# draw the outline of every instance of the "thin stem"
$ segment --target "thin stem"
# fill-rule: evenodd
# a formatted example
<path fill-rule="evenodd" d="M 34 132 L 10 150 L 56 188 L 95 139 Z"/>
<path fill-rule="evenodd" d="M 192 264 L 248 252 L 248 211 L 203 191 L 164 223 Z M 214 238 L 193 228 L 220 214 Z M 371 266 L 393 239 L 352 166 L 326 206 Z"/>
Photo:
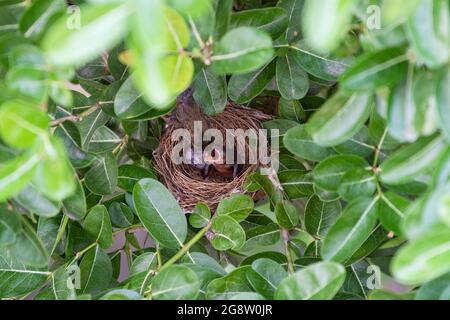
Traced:
<path fill-rule="evenodd" d="M 69 219 L 67 215 L 64 215 L 62 221 L 61 225 L 58 232 L 55 242 L 50 253 L 50 256 L 52 256 L 58 245 L 64 234 L 64 232 L 68 224 Z"/>
<path fill-rule="evenodd" d="M 200 240 L 206 233 L 209 229 L 210 228 L 209 223 L 207 226 L 202 229 L 187 243 L 170 259 L 162 266 L 160 270 L 170 266 L 176 262 L 186 254 L 192 246 Z"/>
<path fill-rule="evenodd" d="M 386 127 L 381 138 L 378 145 L 377 146 L 375 150 L 375 154 L 373 164 L 373 168 L 375 169 L 378 163 L 379 157 L 381 150 L 382 147 L 388 132 L 388 130 Z"/>
<path fill-rule="evenodd" d="M 75 257 L 71 260 L 69 264 L 67 264 L 67 267 L 71 266 L 74 262 L 80 259 L 84 254 L 97 245 L 97 242 L 94 242 L 84 249 L 76 253 Z"/>
<path fill-rule="evenodd" d="M 288 271 L 291 275 L 292 274 L 295 272 L 294 267 L 294 265 L 292 257 L 289 246 L 289 234 L 288 230 L 284 229 L 281 230 L 281 231 L 286 254 L 287 260 Z"/>

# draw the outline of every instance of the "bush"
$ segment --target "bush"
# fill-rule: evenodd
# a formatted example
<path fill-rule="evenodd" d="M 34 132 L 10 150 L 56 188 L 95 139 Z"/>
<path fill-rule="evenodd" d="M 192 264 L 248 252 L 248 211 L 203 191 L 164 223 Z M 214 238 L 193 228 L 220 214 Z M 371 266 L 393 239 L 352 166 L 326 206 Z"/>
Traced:
<path fill-rule="evenodd" d="M 449 299 L 450 276 L 450 9 L 449 0 L 363 0 L 247 0 L 130 0 L 78 1 L 46 0 L 33 1 L 7 0 L 0 3 L 0 255 L 0 298 L 23 298 L 32 294 L 38 299 L 430 299 Z M 266 175 L 256 171 L 247 177 L 245 192 L 222 199 L 216 210 L 201 203 L 187 216 L 153 169 L 152 156 L 178 97 L 189 88 L 207 117 L 222 113 L 229 101 L 277 115 L 263 127 L 278 129 L 282 138 L 279 154 L 279 171 Z M 407 285 L 399 292 L 389 292 L 392 282 Z"/>

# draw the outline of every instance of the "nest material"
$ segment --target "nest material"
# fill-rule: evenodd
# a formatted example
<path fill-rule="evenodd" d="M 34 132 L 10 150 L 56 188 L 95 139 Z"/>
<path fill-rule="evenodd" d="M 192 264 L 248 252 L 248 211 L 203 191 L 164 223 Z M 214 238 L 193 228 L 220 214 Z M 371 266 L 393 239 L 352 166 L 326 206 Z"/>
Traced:
<path fill-rule="evenodd" d="M 177 107 L 169 117 L 158 148 L 154 152 L 155 167 L 161 180 L 177 199 L 179 203 L 186 213 L 191 212 L 198 202 L 204 202 L 214 211 L 221 199 L 235 193 L 243 192 L 242 187 L 246 177 L 257 169 L 257 164 L 247 164 L 235 179 L 227 179 L 216 173 L 205 179 L 199 170 L 188 164 L 175 164 L 171 159 L 171 151 L 179 141 L 172 141 L 172 131 L 181 128 L 187 129 L 193 136 L 194 128 L 194 121 L 202 121 L 202 131 L 212 128 L 220 130 L 225 140 L 226 129 L 253 129 L 257 130 L 261 129 L 261 123 L 271 119 L 272 117 L 258 110 L 229 103 L 223 112 L 216 116 L 208 116 L 203 113 L 201 108 L 190 99 L 188 103 L 184 102 L 178 103 Z M 248 150 L 248 140 L 245 149 Z"/>

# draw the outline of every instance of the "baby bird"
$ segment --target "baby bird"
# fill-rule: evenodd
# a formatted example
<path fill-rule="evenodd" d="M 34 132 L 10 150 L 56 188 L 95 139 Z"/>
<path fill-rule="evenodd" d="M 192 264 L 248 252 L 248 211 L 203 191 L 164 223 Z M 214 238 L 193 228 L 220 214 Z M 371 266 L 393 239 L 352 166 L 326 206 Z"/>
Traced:
<path fill-rule="evenodd" d="M 243 169 L 243 164 L 226 164 L 226 157 L 225 152 L 220 150 L 216 148 L 209 154 L 203 152 L 195 152 L 190 148 L 185 155 L 185 163 L 189 164 L 201 172 L 204 179 L 208 178 L 211 174 L 213 169 L 221 176 L 227 179 L 234 179 L 240 174 Z"/>

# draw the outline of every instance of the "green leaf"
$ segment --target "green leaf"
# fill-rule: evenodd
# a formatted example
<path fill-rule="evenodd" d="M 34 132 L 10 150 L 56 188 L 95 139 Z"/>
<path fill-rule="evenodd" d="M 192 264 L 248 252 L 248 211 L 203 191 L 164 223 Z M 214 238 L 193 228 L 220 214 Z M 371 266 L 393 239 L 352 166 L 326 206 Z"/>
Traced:
<path fill-rule="evenodd" d="M 382 195 L 381 200 L 378 204 L 378 208 L 377 210 L 379 219 L 385 228 L 392 231 L 397 235 L 401 236 L 402 232 L 400 226 L 402 221 L 405 216 L 406 209 L 411 204 L 409 200 L 393 192 L 387 192 Z"/>
<path fill-rule="evenodd" d="M 373 195 L 376 189 L 376 178 L 372 172 L 368 170 L 360 168 L 347 172 L 343 175 L 338 188 L 338 192 L 341 197 L 348 202 L 355 199 L 359 197 L 369 197 Z"/>
<path fill-rule="evenodd" d="M 320 262 L 308 266 L 283 280 L 279 285 L 275 294 L 275 299 L 280 300 L 331 300 L 338 291 L 344 282 L 346 275 L 345 269 L 342 265 L 332 262 Z"/>
<path fill-rule="evenodd" d="M 395 185 L 412 181 L 420 174 L 428 170 L 433 163 L 445 152 L 447 145 L 443 137 L 434 135 L 435 136 L 425 137 L 420 139 L 416 142 L 401 149 L 391 156 L 380 166 L 381 172 L 380 178 L 383 183 L 391 184 Z"/>
<path fill-rule="evenodd" d="M 401 48 L 388 48 L 380 51 L 367 53 L 362 55 L 356 59 L 351 67 L 347 69 L 345 73 L 341 77 L 341 88 L 350 91 L 359 91 L 372 92 L 382 86 L 390 86 L 398 82 L 407 70 L 406 56 Z"/>
<path fill-rule="evenodd" d="M 288 130 L 283 139 L 283 143 L 286 148 L 292 153 L 297 156 L 304 159 L 312 161 L 319 161 L 324 159 L 336 153 L 330 148 L 323 147 L 315 143 L 312 138 L 308 133 L 306 125 L 300 125 Z"/>
<path fill-rule="evenodd" d="M 267 250 L 267 247 L 274 245 L 278 243 L 280 239 L 280 230 L 278 226 L 274 223 L 270 223 L 270 224 L 258 226 L 253 228 L 246 231 L 246 240 L 244 246 L 240 250 L 240 252 L 247 252 L 263 248 L 265 250 Z"/>
<path fill-rule="evenodd" d="M 173 265 L 162 270 L 156 275 L 152 281 L 152 297 L 157 300 L 194 300 L 199 293 L 200 287 L 200 282 L 195 272 L 183 265 Z"/>
<path fill-rule="evenodd" d="M 80 264 L 81 291 L 82 295 L 88 293 L 94 295 L 100 293 L 110 285 L 112 278 L 112 265 L 110 260 L 107 254 L 98 246 L 96 246 L 88 251 L 84 256 Z"/>
<path fill-rule="evenodd" d="M 240 11 L 232 14 L 230 22 L 230 28 L 245 27 L 253 27 L 259 30 L 264 31 L 271 35 L 272 39 L 275 40 L 285 32 L 288 24 L 288 17 L 286 12 L 283 8 L 277 7 L 270 7 L 268 8 L 264 8 Z"/>
<path fill-rule="evenodd" d="M 323 243 L 321 254 L 324 259 L 339 262 L 343 262 L 350 257 L 360 248 L 370 235 L 376 224 L 377 218 L 377 214 L 376 205 L 379 198 L 360 198 L 349 203 L 335 223 L 329 230 Z"/>
<path fill-rule="evenodd" d="M 442 276 L 424 284 L 419 288 L 415 297 L 415 300 L 449 300 L 450 288 L 450 272 Z"/>
<path fill-rule="evenodd" d="M 296 62 L 307 72 L 317 78 L 327 81 L 336 81 L 340 75 L 342 75 L 348 67 L 348 63 L 339 59 L 335 59 L 323 54 L 319 54 L 310 48 L 307 43 L 303 40 L 289 46 L 290 49 L 296 52 Z"/>
<path fill-rule="evenodd" d="M 33 213 L 45 217 L 52 217 L 56 215 L 60 212 L 61 208 L 61 203 L 49 200 L 40 193 L 32 184 L 28 184 L 19 194 L 15 196 L 14 200 L 18 202 L 21 206 Z"/>
<path fill-rule="evenodd" d="M 142 300 L 143 298 L 141 295 L 136 292 L 132 290 L 121 289 L 117 289 L 109 292 L 100 298 L 100 300 Z"/>
<path fill-rule="evenodd" d="M 197 228 L 202 228 L 206 226 L 209 222 L 211 218 L 211 212 L 208 206 L 204 203 L 199 202 L 195 207 L 194 210 L 190 216 L 189 218 L 189 222 L 192 227 Z"/>
<path fill-rule="evenodd" d="M 114 103 L 114 113 L 121 119 L 127 119 L 134 118 L 143 114 L 148 111 L 151 107 L 146 104 L 142 97 L 142 93 L 138 91 L 135 87 L 133 83 L 133 77 L 130 76 L 122 85 L 115 96 Z"/>
<path fill-rule="evenodd" d="M 55 201 L 60 201 L 72 195 L 76 188 L 74 171 L 69 162 L 67 156 L 64 146 L 57 138 L 51 137 L 49 142 L 44 142 L 42 148 L 45 155 L 36 167 L 35 174 L 33 178 L 33 183 L 39 191 L 48 198 Z"/>
<path fill-rule="evenodd" d="M 415 124 L 415 119 L 418 117 L 419 111 L 414 99 L 414 95 L 418 90 L 414 85 L 413 70 L 409 70 L 407 76 L 397 85 L 391 90 L 388 102 L 388 118 L 389 132 L 393 138 L 399 141 L 413 142 L 418 138 L 419 134 Z"/>
<path fill-rule="evenodd" d="M 283 200 L 276 204 L 275 210 L 275 214 L 277 222 L 281 227 L 289 230 L 293 228 L 298 225 L 300 219 L 298 210 L 293 204 L 285 200 Z"/>
<path fill-rule="evenodd" d="M 450 271 L 450 235 L 446 229 L 442 231 L 428 234 L 409 243 L 400 250 L 393 260 L 391 267 L 394 276 L 403 283 L 414 285 L 423 283 L 434 279 Z"/>
<path fill-rule="evenodd" d="M 37 164 L 39 163 L 40 159 L 39 155 L 35 154 L 24 154 L 14 159 L 2 164 L 0 167 L 0 202 L 4 201 L 18 193 L 23 189 L 32 178 Z"/>
<path fill-rule="evenodd" d="M 55 23 L 51 27 L 47 32 L 42 42 L 42 46 L 50 62 L 57 65 L 66 66 L 80 65 L 89 61 L 108 49 L 112 48 L 116 44 L 125 36 L 127 29 L 127 20 L 130 15 L 130 9 L 128 4 L 124 3 L 106 3 L 102 4 L 86 6 L 79 8 L 81 12 L 81 17 L 75 14 L 71 17 L 63 16 Z M 81 26 L 76 26 L 78 21 Z"/>
<path fill-rule="evenodd" d="M 159 182 L 153 179 L 147 178 L 139 181 L 135 186 L 133 192 L 133 198 L 138 216 L 144 226 L 155 240 L 166 247 L 175 249 L 182 246 L 187 236 L 187 224 L 186 219 L 182 210 L 171 193 Z"/>
<path fill-rule="evenodd" d="M 447 72 L 437 80 L 436 93 L 436 101 L 438 112 L 439 117 L 440 125 L 446 137 L 448 143 L 450 143 L 450 99 L 450 72 Z"/>
<path fill-rule="evenodd" d="M 322 161 L 315 167 L 313 172 L 314 178 L 314 183 L 319 187 L 328 191 L 337 191 L 340 185 L 342 177 L 351 170 L 354 170 L 358 168 L 364 169 L 369 164 L 362 158 L 357 156 L 351 155 L 335 155 L 337 156 L 332 156 Z"/>
<path fill-rule="evenodd" d="M 303 30 L 305 37 L 313 47 L 322 52 L 326 52 L 331 51 L 336 48 L 346 33 L 351 21 L 352 16 L 352 12 L 357 2 L 353 0 L 338 0 L 334 1 L 320 0 L 306 0 L 305 3 L 301 18 Z M 296 19 L 300 19 L 299 15 Z"/>
<path fill-rule="evenodd" d="M 450 14 L 448 9 L 448 5 L 445 1 L 433 0 L 425 0 L 418 4 L 415 11 L 406 24 L 406 32 L 412 47 L 413 51 L 419 60 L 423 61 L 429 68 L 436 68 L 446 63 L 450 57 L 450 36 L 448 32 Z"/>
<path fill-rule="evenodd" d="M 22 229 L 21 221 L 20 220 L 18 214 L 12 211 L 9 211 L 6 205 L 0 205 L 0 248 L 10 245 L 16 242 L 17 238 Z"/>
<path fill-rule="evenodd" d="M 338 145 L 353 137 L 363 127 L 370 114 L 372 106 L 372 100 L 370 96 L 354 94 L 349 96 L 341 92 L 339 92 L 327 101 L 312 117 L 309 121 L 307 129 L 314 141 L 318 144 L 325 147 Z"/>
<path fill-rule="evenodd" d="M 213 236 L 211 240 L 211 243 L 216 250 L 224 251 L 231 249 L 237 249 L 241 248 L 244 244 L 246 237 L 244 231 L 237 221 L 229 216 L 223 215 L 213 218 L 211 226 L 211 231 L 213 232 Z"/>
<path fill-rule="evenodd" d="M 92 192 L 99 195 L 107 195 L 113 193 L 117 186 L 118 180 L 118 174 L 117 161 L 111 153 L 107 153 L 97 158 L 96 163 L 92 167 L 85 175 L 85 184 L 88 189 Z"/>
<path fill-rule="evenodd" d="M 272 41 L 269 35 L 262 31 L 248 27 L 239 27 L 226 33 L 216 45 L 212 59 L 212 71 L 219 75 L 228 74 L 241 74 L 249 72 L 259 68 L 265 64 L 271 59 L 273 54 Z"/>
<path fill-rule="evenodd" d="M 38 294 L 35 299 L 38 300 L 74 300 L 76 297 L 75 289 L 68 285 L 72 279 L 70 279 L 68 269 L 67 271 L 64 265 L 51 273 L 50 281 L 50 285 Z"/>
<path fill-rule="evenodd" d="M 22 232 L 18 236 L 16 241 L 11 247 L 11 252 L 24 264 L 28 266 L 39 268 L 48 266 L 49 255 L 42 241 L 38 236 L 32 226 L 24 219 L 22 219 Z"/>
<path fill-rule="evenodd" d="M 33 104 L 19 100 L 13 100 L 5 103 L 0 107 L 0 135 L 4 142 L 16 148 L 30 148 L 38 139 L 47 135 L 48 117 Z"/>
<path fill-rule="evenodd" d="M 123 203 L 115 202 L 114 202 L 109 206 L 108 210 L 111 218 L 111 223 L 115 226 L 119 227 L 120 228 L 125 228 L 131 226 L 133 222 L 134 218 L 134 214 L 131 208 Z"/>
<path fill-rule="evenodd" d="M 253 210 L 254 206 L 253 200 L 250 196 L 242 194 L 235 194 L 231 196 L 220 201 L 220 202 L 216 210 L 216 216 L 226 215 L 232 218 L 237 221 L 244 221 Z"/>
<path fill-rule="evenodd" d="M 0 248 L 0 296 L 3 298 L 10 298 L 24 295 L 33 291 L 42 285 L 48 277 L 49 273 L 40 269 L 29 268 L 12 255 L 9 249 L 4 248 Z"/>
<path fill-rule="evenodd" d="M 402 230 L 410 239 L 414 239 L 435 231 L 446 229 L 450 223 L 448 203 L 448 196 L 450 193 L 450 183 L 447 184 L 440 187 L 429 193 L 422 196 L 412 203 L 407 209 L 405 213 L 405 216 L 402 222 Z"/>
<path fill-rule="evenodd" d="M 305 216 L 305 228 L 310 234 L 317 235 L 322 237 L 326 236 L 329 229 L 337 220 L 341 213 L 341 205 L 339 201 L 324 202 L 316 195 L 312 195 L 308 200 L 305 206 L 304 212 Z"/>
<path fill-rule="evenodd" d="M 10 89 L 18 95 L 22 95 L 32 101 L 36 103 L 41 103 L 45 101 L 48 93 L 48 81 L 47 77 L 45 73 L 40 66 L 28 65 L 19 65 L 11 68 L 8 72 L 6 76 L 6 83 L 9 89 Z"/>
<path fill-rule="evenodd" d="M 235 269 L 223 277 L 215 280 L 211 281 L 209 285 L 207 286 L 206 299 L 211 300 L 226 300 L 239 293 L 252 291 L 251 287 L 247 280 L 246 274 L 251 267 L 249 266 L 243 266 Z"/>
<path fill-rule="evenodd" d="M 292 100 L 296 99 L 297 100 L 303 98 L 307 93 L 309 89 L 309 81 L 308 76 L 301 66 L 300 61 L 300 56 L 297 51 L 289 50 L 286 55 L 277 58 L 276 69 L 276 79 L 278 88 L 280 93 L 283 98 Z"/>
<path fill-rule="evenodd" d="M 251 286 L 259 293 L 263 296 L 268 299 L 273 299 L 274 294 L 276 289 L 281 281 L 289 275 L 284 268 L 278 263 L 270 259 L 265 258 L 261 258 L 254 261 L 251 265 L 251 269 L 248 270 L 246 274 L 247 279 Z"/>
<path fill-rule="evenodd" d="M 311 173 L 303 170 L 293 169 L 289 169 L 278 172 L 278 178 L 281 186 L 289 198 L 290 199 L 298 199 L 303 198 L 309 196 L 314 193 L 313 186 L 313 177 Z"/>
<path fill-rule="evenodd" d="M 132 192 L 135 185 L 138 181 L 144 178 L 151 178 L 155 179 L 157 178 L 155 174 L 149 170 L 143 167 L 135 165 L 123 164 L 118 169 L 118 187 L 128 192 Z"/>
<path fill-rule="evenodd" d="M 30 5 L 22 16 L 19 23 L 19 30 L 23 33 L 25 37 L 33 39 L 39 39 L 43 34 L 50 23 L 56 14 L 59 13 L 65 9 L 65 5 L 64 1 L 60 0 L 53 1 L 51 0 L 47 0 L 41 1 L 34 2 Z"/>
<path fill-rule="evenodd" d="M 111 221 L 107 210 L 105 206 L 101 205 L 98 205 L 93 208 L 90 211 L 87 215 L 83 223 L 83 228 L 93 237 L 100 247 L 104 249 L 108 249 L 112 244 L 113 239 Z"/>
<path fill-rule="evenodd" d="M 273 78 L 275 71 L 275 64 L 271 62 L 256 71 L 250 73 L 233 75 L 230 79 L 228 86 L 228 94 L 231 100 L 235 102 L 243 104 L 250 101 L 261 93 L 266 87 Z"/>
<path fill-rule="evenodd" d="M 63 212 L 70 218 L 74 220 L 79 220 L 83 219 L 87 212 L 87 208 L 86 197 L 83 187 L 80 180 L 76 178 L 76 185 L 74 193 L 63 201 Z"/>
<path fill-rule="evenodd" d="M 284 38 L 287 42 L 291 42 L 298 38 L 301 32 L 301 21 L 297 18 L 301 15 L 304 3 L 304 1 L 292 0 L 279 0 L 277 4 L 278 7 L 284 8 L 287 13 L 288 17 L 288 24 L 286 32 Z"/>
<path fill-rule="evenodd" d="M 195 79 L 193 85 L 195 90 L 193 96 L 196 102 L 203 108 L 204 112 L 208 115 L 215 115 L 221 113 L 225 108 L 227 104 L 227 87 L 226 80 L 225 76 L 218 76 L 213 73 L 208 69 L 203 68 L 198 74 Z"/>
<path fill-rule="evenodd" d="M 172 9 L 164 6 L 164 1 L 156 0 L 151 2 L 139 0 L 135 2 L 135 10 L 131 25 L 131 36 L 128 40 L 128 45 L 132 59 L 133 76 L 136 87 L 141 91 L 146 102 L 160 110 L 167 109 L 178 94 L 185 90 L 190 84 L 193 76 L 194 68 L 192 59 L 184 55 L 167 55 L 171 52 L 183 50 L 189 44 L 189 30 L 182 16 Z"/>
<path fill-rule="evenodd" d="M 280 98 L 278 106 L 278 112 L 280 117 L 286 119 L 298 122 L 299 123 L 303 122 L 306 118 L 306 115 L 304 110 L 302 106 L 299 101 L 295 100 L 287 100 L 283 98 Z"/>

